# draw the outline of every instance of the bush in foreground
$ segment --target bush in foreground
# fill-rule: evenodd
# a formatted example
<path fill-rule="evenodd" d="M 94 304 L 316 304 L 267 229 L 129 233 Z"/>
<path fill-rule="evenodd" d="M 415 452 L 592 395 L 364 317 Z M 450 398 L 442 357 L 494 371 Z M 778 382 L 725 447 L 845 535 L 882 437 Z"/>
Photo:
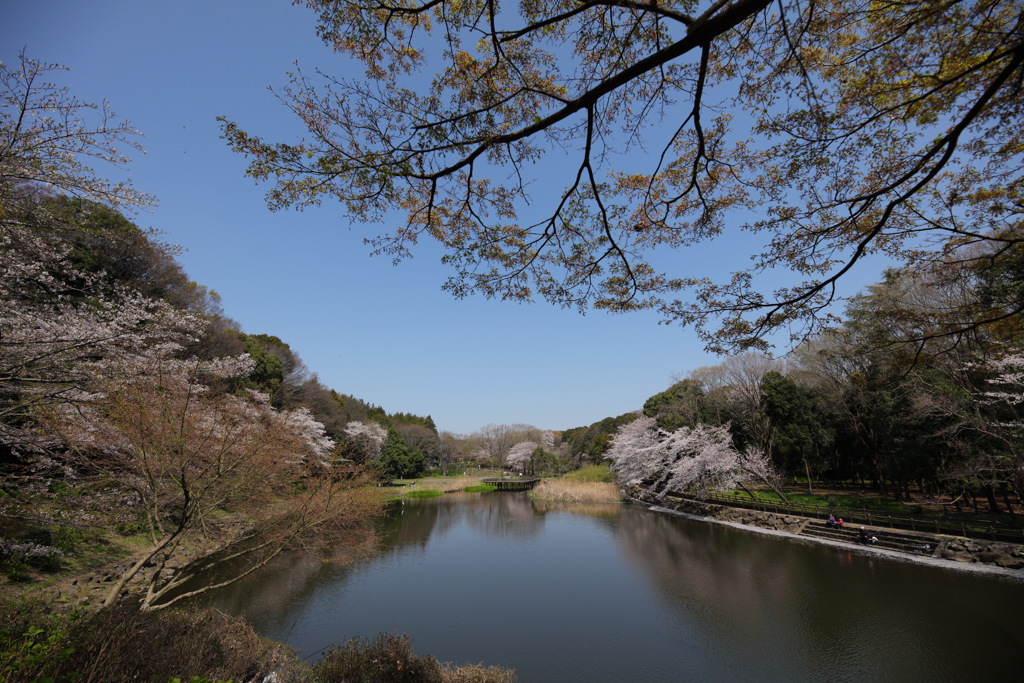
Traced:
<path fill-rule="evenodd" d="M 480 665 L 467 665 L 459 667 L 441 663 L 431 656 L 418 657 L 414 653 L 408 636 L 382 633 L 372 643 L 354 639 L 344 646 L 337 646 L 329 650 L 320 662 L 313 666 L 314 679 L 320 683 L 442 683 L 513 683 L 516 679 L 513 671 L 494 667 L 484 667 Z"/>
<path fill-rule="evenodd" d="M 42 602 L 12 601 L 1 606 L 4 625 L 0 630 L 0 679 L 12 683 L 25 683 L 44 680 L 61 681 L 117 683 L 121 681 L 167 681 L 177 678 L 187 681 L 198 675 L 213 681 L 225 680 L 242 681 L 259 680 L 274 670 L 280 683 L 295 683 L 309 679 L 307 668 L 295 660 L 291 649 L 263 638 L 254 632 L 246 621 L 214 610 L 173 610 L 146 612 L 122 602 L 87 615 L 53 615 Z"/>

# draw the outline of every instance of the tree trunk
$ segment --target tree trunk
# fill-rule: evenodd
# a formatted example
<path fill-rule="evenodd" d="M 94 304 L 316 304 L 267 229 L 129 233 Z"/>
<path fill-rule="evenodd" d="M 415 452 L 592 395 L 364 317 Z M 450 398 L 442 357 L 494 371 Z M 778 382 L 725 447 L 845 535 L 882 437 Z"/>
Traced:
<path fill-rule="evenodd" d="M 984 491 L 990 510 L 994 514 L 1003 514 L 1003 511 L 995 497 L 994 489 L 990 483 L 984 487 Z"/>
<path fill-rule="evenodd" d="M 126 570 L 108 592 L 101 605 L 105 607 L 114 603 L 119 597 L 121 592 L 129 582 L 133 578 L 140 572 L 147 563 L 151 561 L 173 541 L 179 536 L 178 532 L 167 536 L 152 548 L 134 564 L 130 568 Z"/>
<path fill-rule="evenodd" d="M 1014 508 L 1009 497 L 1009 492 L 1005 487 L 1001 487 L 1002 497 L 1007 510 L 1012 517 L 1016 517 L 1016 513 L 1014 512 Z"/>
<path fill-rule="evenodd" d="M 756 500 L 756 495 L 745 486 L 741 483 L 738 484 L 738 485 L 740 489 L 747 493 L 751 498 L 752 499 Z"/>

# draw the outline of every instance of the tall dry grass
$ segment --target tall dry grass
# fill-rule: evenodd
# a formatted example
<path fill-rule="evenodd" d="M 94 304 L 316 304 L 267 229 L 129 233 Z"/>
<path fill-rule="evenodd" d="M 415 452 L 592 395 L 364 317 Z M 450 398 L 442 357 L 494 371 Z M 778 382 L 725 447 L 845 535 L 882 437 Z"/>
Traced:
<path fill-rule="evenodd" d="M 481 478 L 468 476 L 458 476 L 453 478 L 432 478 L 417 485 L 425 489 L 436 490 L 446 493 L 460 491 L 469 486 L 479 485 Z"/>
<path fill-rule="evenodd" d="M 419 479 L 409 479 L 395 480 L 395 483 L 402 487 L 393 491 L 394 495 L 401 496 L 412 491 L 418 491 L 431 490 L 446 493 L 461 491 L 466 487 L 480 484 L 482 477 L 478 476 L 467 476 L 460 475 L 452 477 L 431 477 Z"/>
<path fill-rule="evenodd" d="M 541 481 L 531 492 L 533 499 L 566 502 L 620 502 L 623 498 L 617 484 L 606 482 L 582 481 L 574 481 L 563 479 L 549 479 Z"/>

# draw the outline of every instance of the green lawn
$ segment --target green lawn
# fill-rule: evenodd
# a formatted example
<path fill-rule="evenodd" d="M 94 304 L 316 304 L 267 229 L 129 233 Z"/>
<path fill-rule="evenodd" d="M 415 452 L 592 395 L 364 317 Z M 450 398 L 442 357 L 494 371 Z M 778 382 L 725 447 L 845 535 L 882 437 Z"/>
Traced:
<path fill-rule="evenodd" d="M 471 470 L 471 475 L 445 476 L 435 476 L 412 479 L 398 479 L 391 481 L 394 486 L 389 493 L 395 498 L 408 497 L 427 497 L 433 494 L 423 492 L 432 491 L 443 493 L 465 490 L 469 488 L 475 491 L 481 491 L 482 479 L 500 476 L 500 472 L 489 470 Z"/>
<path fill-rule="evenodd" d="M 563 475 L 561 478 L 568 481 L 591 482 L 600 482 L 607 483 L 616 481 L 607 464 L 598 464 L 596 465 L 589 465 Z"/>
<path fill-rule="evenodd" d="M 825 509 L 836 509 L 867 510 L 873 512 L 906 515 L 921 514 L 925 512 L 920 505 L 913 503 L 904 503 L 871 494 L 859 495 L 853 492 L 833 492 L 817 494 L 809 494 L 805 492 L 783 490 L 790 503 L 819 506 Z M 755 498 L 767 502 L 782 502 L 778 495 L 768 490 L 754 490 Z M 749 495 L 742 491 L 736 491 L 729 494 L 741 499 L 749 499 Z"/>

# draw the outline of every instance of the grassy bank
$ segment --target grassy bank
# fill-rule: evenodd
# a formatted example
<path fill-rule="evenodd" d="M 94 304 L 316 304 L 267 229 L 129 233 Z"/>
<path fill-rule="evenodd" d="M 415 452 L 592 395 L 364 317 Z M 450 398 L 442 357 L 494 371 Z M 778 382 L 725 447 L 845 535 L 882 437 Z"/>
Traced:
<path fill-rule="evenodd" d="M 812 494 L 791 486 L 783 489 L 783 492 L 790 503 L 819 506 L 826 508 L 866 509 L 875 512 L 910 515 L 921 512 L 922 506 L 917 503 L 906 503 L 893 500 L 872 492 L 862 491 L 850 492 L 852 491 L 827 490 Z M 752 490 L 757 499 L 769 502 L 782 502 L 781 498 L 774 492 L 766 490 Z M 749 494 L 742 492 L 734 493 L 749 498 Z"/>
<path fill-rule="evenodd" d="M 482 470 L 472 475 L 442 476 L 436 476 L 413 479 L 397 479 L 392 482 L 394 487 L 390 492 L 393 498 L 409 497 L 416 498 L 462 491 L 481 492 L 494 490 L 494 487 L 483 484 L 483 479 L 501 476 L 500 472 Z"/>

